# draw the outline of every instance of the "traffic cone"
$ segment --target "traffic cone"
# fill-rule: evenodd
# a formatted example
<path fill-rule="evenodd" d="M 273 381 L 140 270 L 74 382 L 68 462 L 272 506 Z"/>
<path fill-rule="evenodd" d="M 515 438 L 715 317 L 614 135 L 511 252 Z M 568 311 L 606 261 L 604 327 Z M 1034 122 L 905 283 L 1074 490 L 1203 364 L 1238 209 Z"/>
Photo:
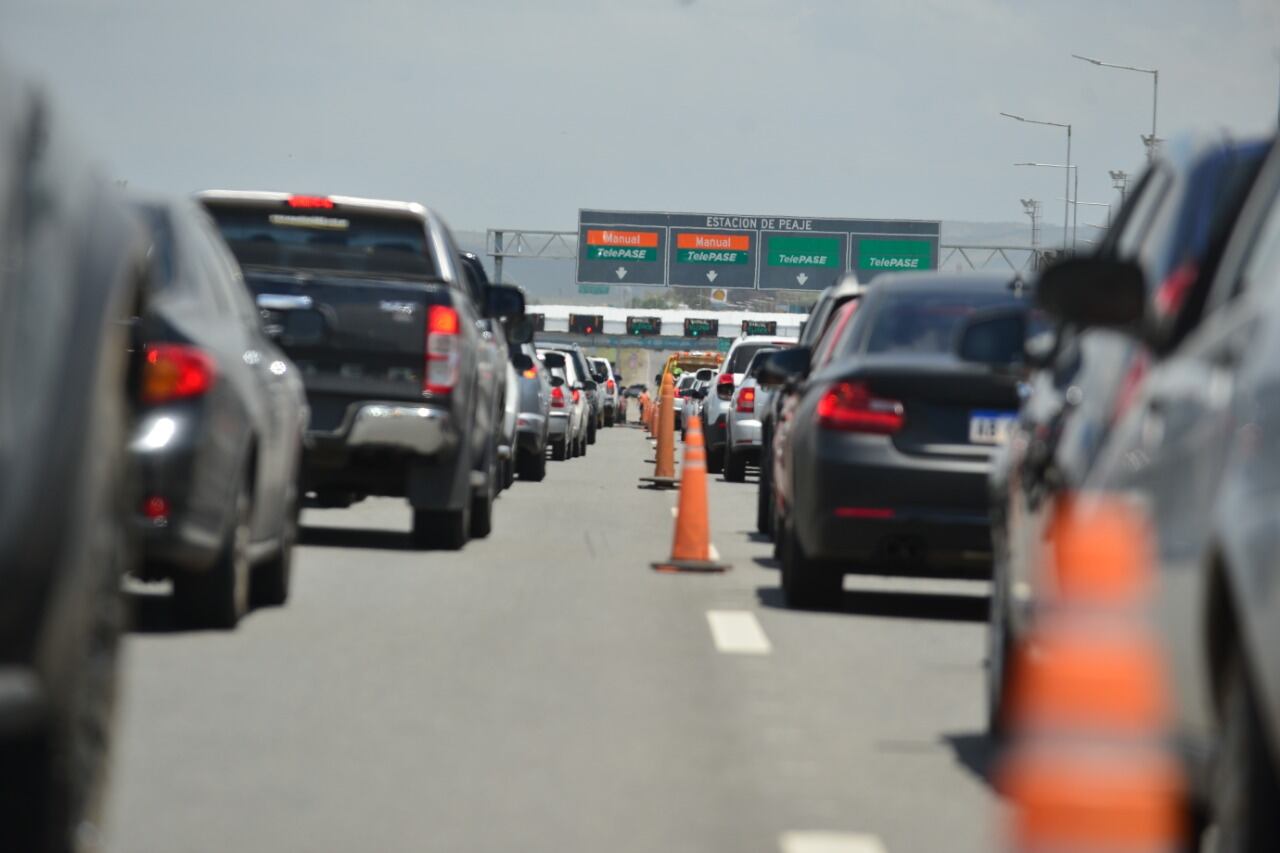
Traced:
<path fill-rule="evenodd" d="M 663 377 L 657 419 L 657 441 L 655 470 L 653 476 L 640 478 L 642 483 L 648 483 L 644 488 L 665 489 L 678 487 L 679 483 L 675 475 L 674 450 L 674 382 L 668 373 Z"/>
<path fill-rule="evenodd" d="M 680 492 L 671 557 L 668 561 L 651 564 L 655 570 L 668 573 L 689 572 L 707 573 L 728 571 L 731 565 L 712 559 L 708 512 L 706 454 L 700 419 L 694 415 L 689 422 L 685 447 Z"/>
<path fill-rule="evenodd" d="M 1147 610 L 1152 590 L 1152 554 L 1148 527 L 1134 507 L 1117 499 L 1101 499 L 1085 508 L 1066 501 L 1051 525 L 1052 596 L 1014 658 L 1010 700 L 1010 746 L 998 772 L 997 785 L 1012 802 L 1011 848 L 1019 853 L 1173 853 L 1187 844 L 1186 785 L 1182 769 L 1171 750 L 1169 693 L 1160 648 Z"/>

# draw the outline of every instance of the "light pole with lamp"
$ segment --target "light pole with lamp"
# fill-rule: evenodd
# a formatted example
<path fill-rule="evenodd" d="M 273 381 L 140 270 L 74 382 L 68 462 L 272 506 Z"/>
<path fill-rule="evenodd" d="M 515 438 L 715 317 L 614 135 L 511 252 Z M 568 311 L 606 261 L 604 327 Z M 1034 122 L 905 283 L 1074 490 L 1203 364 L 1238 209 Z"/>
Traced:
<path fill-rule="evenodd" d="M 1031 236 L 1030 240 L 1033 257 L 1038 254 L 1039 246 L 1039 221 L 1041 204 L 1038 200 L 1032 199 L 1022 199 L 1020 200 L 1025 212 L 1029 217 L 1031 221 Z"/>
<path fill-rule="evenodd" d="M 1106 226 L 1101 226 L 1093 225 L 1086 223 L 1086 227 L 1107 228 L 1111 225 L 1112 203 L 1086 202 L 1075 200 L 1071 203 L 1077 206 L 1081 205 L 1086 206 L 1101 207 L 1105 207 L 1107 211 Z"/>
<path fill-rule="evenodd" d="M 1128 179 L 1129 174 L 1121 170 L 1110 170 L 1109 175 L 1113 182 L 1113 188 L 1118 190 L 1120 194 L 1121 204 L 1125 203 Z"/>
<path fill-rule="evenodd" d="M 1072 53 L 1072 57 L 1092 64 L 1097 66 L 1148 74 L 1152 75 L 1153 81 L 1153 95 L 1151 136 L 1142 135 L 1143 141 L 1147 148 L 1148 163 L 1154 159 L 1157 145 L 1161 141 L 1157 136 L 1158 89 L 1159 79 L 1159 70 L 1106 62 L 1097 59 Z"/>
<path fill-rule="evenodd" d="M 1014 163 L 1013 166 L 1051 168 L 1061 168 L 1067 170 L 1067 184 L 1069 191 L 1068 197 L 1064 198 L 1064 209 L 1075 213 L 1073 196 L 1078 196 L 1078 166 L 1074 164 L 1057 164 L 1033 162 Z M 1079 216 L 1067 217 L 1064 223 L 1064 252 L 1066 248 L 1066 231 L 1069 223 L 1071 230 L 1072 249 L 1074 248 L 1076 237 L 1076 224 Z M 1074 169 L 1075 193 L 1070 191 Z"/>
<path fill-rule="evenodd" d="M 1071 176 L 1070 172 L 1071 158 L 1072 125 L 1068 123 L 1061 123 L 1029 119 L 1019 115 L 1002 112 L 999 114 L 1020 122 L 1062 128 L 1066 129 L 1067 143 L 1067 154 L 1066 158 L 1067 168 L 1065 195 L 1071 196 Z M 1067 232 L 1069 221 L 1069 205 L 1064 205 L 1064 231 L 1063 246 L 1064 254 L 1067 249 Z"/>

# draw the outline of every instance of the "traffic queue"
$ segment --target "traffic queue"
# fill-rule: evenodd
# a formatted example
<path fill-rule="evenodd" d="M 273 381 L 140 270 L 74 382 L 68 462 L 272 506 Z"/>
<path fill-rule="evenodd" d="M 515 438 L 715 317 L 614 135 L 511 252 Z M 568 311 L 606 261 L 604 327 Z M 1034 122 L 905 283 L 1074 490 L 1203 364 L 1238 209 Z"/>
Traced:
<path fill-rule="evenodd" d="M 588 362 L 580 350 L 536 351 L 521 289 L 490 282 L 478 257 L 460 251 L 440 215 L 416 202 L 278 192 L 208 191 L 186 199 L 128 195 L 97 173 L 38 92 L 0 74 L 0 125 L 7 139 L 24 141 L 0 150 L 2 307 L 0 498 L 0 847 L 25 851 L 78 849 L 75 837 L 93 806 L 106 763 L 120 635 L 126 623 L 121 580 L 171 581 L 174 623 L 183 628 L 232 629 L 251 608 L 286 605 L 302 507 L 346 507 L 373 495 L 404 499 L 416 548 L 455 550 L 493 530 L 499 495 L 517 479 L 543 481 L 548 460 L 581 454 L 618 415 L 621 379 L 609 362 Z M 569 399 L 574 412 L 572 437 L 563 428 Z"/>
<path fill-rule="evenodd" d="M 721 363 L 701 406 L 708 470 L 740 483 L 744 464 L 758 465 L 758 531 L 773 539 L 783 598 L 790 608 L 840 610 L 845 601 L 844 577 L 851 574 L 991 579 L 986 685 L 989 736 L 1004 748 L 1018 831 L 1042 832 L 1017 849 L 1201 849 L 1266 852 L 1280 849 L 1280 606 L 1275 518 L 1280 472 L 1280 145 L 1215 136 L 1180 140 L 1155 157 L 1094 252 L 1060 260 L 1034 275 L 894 273 L 862 283 L 849 276 L 823 291 L 797 339 L 752 342 L 757 351 Z M 1043 759 L 1068 744 L 1052 786 L 1042 779 Z M 1120 761 L 1137 739 L 1137 719 L 1146 723 L 1137 765 Z M 1146 845 L 1122 848 L 1104 825 Z"/>

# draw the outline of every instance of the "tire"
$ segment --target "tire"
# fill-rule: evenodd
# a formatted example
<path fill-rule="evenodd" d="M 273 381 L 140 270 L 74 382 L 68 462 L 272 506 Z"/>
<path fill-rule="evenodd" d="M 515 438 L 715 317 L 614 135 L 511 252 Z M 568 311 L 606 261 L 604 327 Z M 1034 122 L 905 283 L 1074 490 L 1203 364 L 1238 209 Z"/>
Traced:
<path fill-rule="evenodd" d="M 470 517 L 470 501 L 466 508 L 453 510 L 430 510 L 414 509 L 413 514 L 412 540 L 420 548 L 438 550 L 459 550 L 466 544 L 471 524 Z"/>
<path fill-rule="evenodd" d="M 234 505 L 232 527 L 228 532 L 220 554 L 212 567 L 202 572 L 178 572 L 173 579 L 174 603 L 179 623 L 188 628 L 233 629 L 248 610 L 252 568 L 248 559 L 251 533 L 252 499 L 247 484 L 243 482 L 238 487 Z"/>
<path fill-rule="evenodd" d="M 1250 683 L 1246 665 L 1238 652 L 1230 655 L 1224 666 L 1221 691 L 1219 735 L 1212 777 L 1212 804 L 1217 836 L 1216 850 L 1220 853 L 1257 853 L 1280 850 L 1280 813 L 1275 809 L 1280 800 L 1280 783 L 1260 717 L 1256 695 Z"/>
<path fill-rule="evenodd" d="M 500 461 L 496 459 L 496 451 L 491 444 L 488 453 L 489 462 L 485 471 L 485 484 L 479 492 L 473 492 L 468 530 L 470 538 L 485 538 L 492 532 L 493 508 L 499 481 L 502 476 Z"/>
<path fill-rule="evenodd" d="M 519 479 L 534 482 L 540 482 L 546 477 L 546 452 L 539 454 L 525 454 L 517 457 L 517 464 Z"/>
<path fill-rule="evenodd" d="M 589 420 L 586 438 L 586 444 L 592 444 L 596 443 L 597 435 L 597 418 L 594 417 Z"/>
<path fill-rule="evenodd" d="M 729 482 L 733 482 L 737 483 L 745 481 L 746 475 L 747 459 L 745 453 L 736 453 L 726 447 L 724 452 L 726 456 L 724 471 L 724 479 Z"/>
<path fill-rule="evenodd" d="M 612 428 L 615 423 L 615 416 L 613 410 L 606 410 L 604 420 L 604 426 L 607 428 Z"/>
<path fill-rule="evenodd" d="M 516 460 L 514 454 L 504 461 L 504 490 L 511 488 L 515 481 L 516 477 Z"/>
<path fill-rule="evenodd" d="M 298 537 L 299 513 L 296 491 L 287 500 L 280 536 L 281 550 L 268 561 L 255 568 L 252 574 L 250 588 L 251 604 L 255 607 L 278 607 L 286 604 L 289 594 L 293 557 L 293 549 Z"/>
<path fill-rule="evenodd" d="M 841 600 L 843 585 L 843 574 L 825 569 L 806 556 L 794 530 L 789 527 L 782 546 L 781 586 L 788 607 L 799 609 L 833 609 Z"/>
<path fill-rule="evenodd" d="M 713 448 L 708 447 L 706 457 L 706 462 L 707 472 L 711 474 L 719 474 L 723 472 L 725 463 L 725 447 Z"/>
<path fill-rule="evenodd" d="M 568 458 L 569 452 L 568 441 L 567 440 L 554 441 L 550 443 L 552 459 L 555 461 L 564 461 Z"/>
<path fill-rule="evenodd" d="M 772 507 L 773 493 L 771 475 L 771 465 L 762 450 L 761 466 L 757 497 L 757 511 L 756 528 L 759 533 L 769 535 L 773 534 L 772 513 Z"/>

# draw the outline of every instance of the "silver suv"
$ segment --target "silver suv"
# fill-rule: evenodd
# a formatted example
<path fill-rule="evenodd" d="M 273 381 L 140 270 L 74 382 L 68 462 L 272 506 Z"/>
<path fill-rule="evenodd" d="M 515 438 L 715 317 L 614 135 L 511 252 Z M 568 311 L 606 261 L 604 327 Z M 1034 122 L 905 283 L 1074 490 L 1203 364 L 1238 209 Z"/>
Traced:
<path fill-rule="evenodd" d="M 795 345 L 796 338 L 776 336 L 742 336 L 734 342 L 722 364 L 702 408 L 707 454 L 707 470 L 711 473 L 719 473 L 724 469 L 726 457 L 726 445 L 727 417 L 734 393 L 746 374 L 746 369 L 756 352 L 767 347 L 779 348 Z"/>

